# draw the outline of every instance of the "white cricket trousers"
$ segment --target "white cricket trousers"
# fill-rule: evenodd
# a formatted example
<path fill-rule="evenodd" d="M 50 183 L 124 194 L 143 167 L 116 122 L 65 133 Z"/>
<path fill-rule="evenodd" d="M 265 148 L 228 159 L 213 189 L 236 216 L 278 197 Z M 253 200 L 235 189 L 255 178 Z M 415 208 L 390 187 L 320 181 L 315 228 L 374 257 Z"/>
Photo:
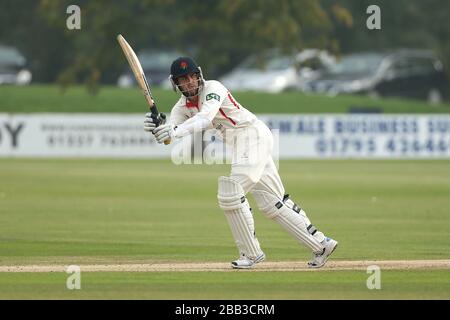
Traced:
<path fill-rule="evenodd" d="M 246 195 L 255 187 L 259 190 L 264 190 L 274 195 L 278 198 L 282 199 L 285 193 L 285 190 L 272 156 L 273 146 L 273 136 L 270 130 L 261 120 L 257 120 L 252 126 L 240 129 L 236 129 L 233 135 L 232 144 L 233 149 L 232 156 L 231 173 L 230 177 L 240 183 Z"/>

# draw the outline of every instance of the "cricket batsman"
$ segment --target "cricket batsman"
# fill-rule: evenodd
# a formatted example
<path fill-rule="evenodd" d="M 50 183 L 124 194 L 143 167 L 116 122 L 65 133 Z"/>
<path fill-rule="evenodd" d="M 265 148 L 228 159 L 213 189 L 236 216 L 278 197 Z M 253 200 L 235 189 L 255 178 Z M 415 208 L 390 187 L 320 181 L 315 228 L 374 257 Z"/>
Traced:
<path fill-rule="evenodd" d="M 172 109 L 169 122 L 156 127 L 150 113 L 145 115 L 144 130 L 153 133 L 158 143 L 183 137 L 191 134 L 195 131 L 214 128 L 221 133 L 224 142 L 230 146 L 232 153 L 231 173 L 229 177 L 218 177 L 218 202 L 226 217 L 239 252 L 239 258 L 231 263 L 232 268 L 238 269 L 251 268 L 256 264 L 263 261 L 265 257 L 255 233 L 254 221 L 249 203 L 246 197 L 248 193 L 252 194 L 260 210 L 269 218 L 273 220 L 313 253 L 312 259 L 307 265 L 312 268 L 320 268 L 324 265 L 337 246 L 338 242 L 326 236 L 311 223 L 304 210 L 297 205 L 286 193 L 272 156 L 273 142 L 272 131 L 252 113 L 242 106 L 220 82 L 212 80 L 205 81 L 201 69 L 191 57 L 180 57 L 172 63 L 169 77 L 175 91 L 180 91 L 181 97 Z"/>

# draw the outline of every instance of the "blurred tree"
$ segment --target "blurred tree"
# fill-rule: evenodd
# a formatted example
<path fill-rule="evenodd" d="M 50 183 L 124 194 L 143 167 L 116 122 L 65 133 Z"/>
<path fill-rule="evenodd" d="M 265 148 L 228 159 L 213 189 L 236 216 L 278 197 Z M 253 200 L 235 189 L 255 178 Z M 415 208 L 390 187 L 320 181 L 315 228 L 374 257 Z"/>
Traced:
<path fill-rule="evenodd" d="M 194 50 L 196 58 L 205 68 L 210 76 L 216 76 L 248 55 L 274 48 L 281 48 L 287 52 L 307 46 L 322 47 L 332 47 L 329 35 L 333 27 L 329 16 L 330 12 L 324 11 L 318 0 L 257 0 L 253 1 L 233 0 L 193 0 L 188 3 L 180 0 L 163 1 L 159 0 L 139 0 L 115 1 L 98 0 L 76 2 L 82 9 L 82 31 L 64 30 L 65 39 L 72 47 L 72 60 L 61 72 L 57 80 L 64 86 L 81 79 L 93 88 L 97 80 L 111 82 L 119 69 L 123 68 L 124 62 L 114 37 L 119 33 L 124 34 L 136 48 L 149 47 L 154 48 L 169 47 L 184 51 Z M 67 15 L 63 14 L 67 6 L 74 3 L 68 0 L 56 1 L 40 0 L 39 12 L 53 29 L 64 29 Z M 341 8 L 337 15 L 352 16 Z"/>
<path fill-rule="evenodd" d="M 189 2 L 189 6 L 185 9 L 184 25 L 185 33 L 183 38 L 184 42 L 194 44 L 198 51 L 197 58 L 208 72 L 208 74 L 214 77 L 232 67 L 250 54 L 257 54 L 273 48 L 281 48 L 285 53 L 308 47 L 333 49 L 335 41 L 329 37 L 333 28 L 333 21 L 341 23 L 340 19 L 330 20 L 337 13 L 342 13 L 348 17 L 352 15 L 343 7 L 336 4 L 341 10 L 340 12 L 326 11 L 320 4 L 320 0 L 256 0 L 252 1 L 238 0 L 203 1 L 195 0 Z M 181 5 L 182 1 L 176 1 Z"/>
<path fill-rule="evenodd" d="M 275 48 L 288 52 L 308 47 L 325 48 L 335 53 L 403 47 L 424 47 L 436 49 L 449 70 L 450 60 L 450 25 L 447 21 L 450 10 L 450 0 L 395 0 L 251 0 L 192 0 L 188 2 L 180 0 L 58 0 L 1 0 L 0 5 L 0 42 L 16 46 L 28 57 L 36 81 L 48 82 L 57 80 L 64 88 L 74 82 L 85 82 L 94 94 L 98 89 L 98 83 L 114 83 L 121 72 L 126 69 L 127 65 L 115 40 L 118 33 L 123 33 L 137 51 L 143 48 L 168 49 L 191 53 L 204 68 L 207 76 L 213 78 L 227 71 L 249 55 Z M 373 3 L 382 8 L 382 30 L 376 31 L 366 29 L 366 8 Z M 81 30 L 67 30 L 66 25 L 66 9 L 71 3 L 81 7 Z"/>
<path fill-rule="evenodd" d="M 40 0 L 39 13 L 44 17 L 47 23 L 55 29 L 64 29 L 66 43 L 72 43 L 71 62 L 62 69 L 57 81 L 65 87 L 76 81 L 85 81 L 91 93 L 96 93 L 98 89 L 97 83 L 101 80 L 105 82 L 113 82 L 120 71 L 124 69 L 124 57 L 116 41 L 117 34 L 122 33 L 132 43 L 135 48 L 146 47 L 156 48 L 166 45 L 170 34 L 169 19 L 161 19 L 168 16 L 167 8 L 171 5 L 171 1 L 150 0 L 114 1 L 99 0 L 95 1 L 76 1 L 81 8 L 81 30 L 67 30 L 66 25 L 66 8 L 74 2 L 70 0 L 54 1 Z"/>
<path fill-rule="evenodd" d="M 267 49 L 280 48 L 287 52 L 309 46 L 334 49 L 336 40 L 330 39 L 334 21 L 330 17 L 334 15 L 338 18 L 352 16 L 342 7 L 338 10 L 323 10 L 319 0 L 256 0 L 252 1 L 234 0 L 193 0 L 189 2 L 178 0 L 98 0 L 94 1 L 82 0 L 41 0 L 37 1 L 21 0 L 2 0 L 0 14 L 0 40 L 17 46 L 29 57 L 37 81 L 54 81 L 56 78 L 63 88 L 75 82 L 85 82 L 94 94 L 97 90 L 99 81 L 109 83 L 114 82 L 120 72 L 126 68 L 122 54 L 115 40 L 117 33 L 123 33 L 137 50 L 141 48 L 158 48 L 177 49 L 182 52 L 193 51 L 196 58 L 211 77 L 215 77 L 252 53 L 261 53 Z M 66 12 L 67 7 L 74 4 L 81 8 L 81 30 L 67 30 L 65 21 L 69 16 Z"/>
<path fill-rule="evenodd" d="M 33 72 L 33 81 L 45 82 L 52 81 L 65 67 L 69 61 L 68 56 L 68 50 L 62 49 L 70 49 L 70 44 L 65 43 L 64 29 L 55 29 L 47 25 L 40 15 L 36 14 L 39 5 L 38 1 L 20 0 L 2 0 L 0 3 L 0 43 L 18 48 L 25 56 L 30 67 Z M 69 48 L 64 48 L 63 44 L 69 46 Z"/>

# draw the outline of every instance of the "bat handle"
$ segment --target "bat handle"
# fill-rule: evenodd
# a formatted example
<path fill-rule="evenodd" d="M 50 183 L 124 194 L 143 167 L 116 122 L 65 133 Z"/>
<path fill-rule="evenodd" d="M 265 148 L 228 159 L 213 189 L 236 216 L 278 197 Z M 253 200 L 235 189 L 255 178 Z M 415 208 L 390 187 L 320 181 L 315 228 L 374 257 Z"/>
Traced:
<path fill-rule="evenodd" d="M 153 121 L 156 125 L 157 126 L 161 125 L 160 124 L 159 113 L 155 103 L 150 108 L 151 113 L 151 117 Z"/>

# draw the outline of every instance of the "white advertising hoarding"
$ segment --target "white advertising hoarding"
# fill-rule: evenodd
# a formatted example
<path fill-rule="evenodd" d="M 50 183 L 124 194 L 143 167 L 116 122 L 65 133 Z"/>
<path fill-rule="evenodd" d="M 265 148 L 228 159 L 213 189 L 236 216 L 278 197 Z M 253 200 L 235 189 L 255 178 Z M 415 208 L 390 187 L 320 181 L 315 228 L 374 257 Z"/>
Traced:
<path fill-rule="evenodd" d="M 341 114 L 332 115 L 263 115 L 259 117 L 270 127 L 279 129 L 280 158 L 431 158 L 450 158 L 450 115 L 393 115 L 371 114 Z"/>
<path fill-rule="evenodd" d="M 157 144 L 152 135 L 143 130 L 143 116 L 132 114 L 18 114 L 12 115 L 0 114 L 0 156 L 49 157 L 170 157 L 170 150 Z"/>
<path fill-rule="evenodd" d="M 450 115 L 394 115 L 372 114 L 335 114 L 313 115 L 291 114 L 286 115 L 276 114 L 257 116 L 274 130 L 276 145 L 280 159 L 295 158 L 309 158 L 313 159 L 328 158 L 356 158 L 369 159 L 410 158 L 427 159 L 450 158 Z M 0 157 L 88 157 L 167 158 L 171 156 L 171 146 L 158 145 L 151 134 L 143 131 L 143 116 L 139 114 L 0 114 Z"/>

